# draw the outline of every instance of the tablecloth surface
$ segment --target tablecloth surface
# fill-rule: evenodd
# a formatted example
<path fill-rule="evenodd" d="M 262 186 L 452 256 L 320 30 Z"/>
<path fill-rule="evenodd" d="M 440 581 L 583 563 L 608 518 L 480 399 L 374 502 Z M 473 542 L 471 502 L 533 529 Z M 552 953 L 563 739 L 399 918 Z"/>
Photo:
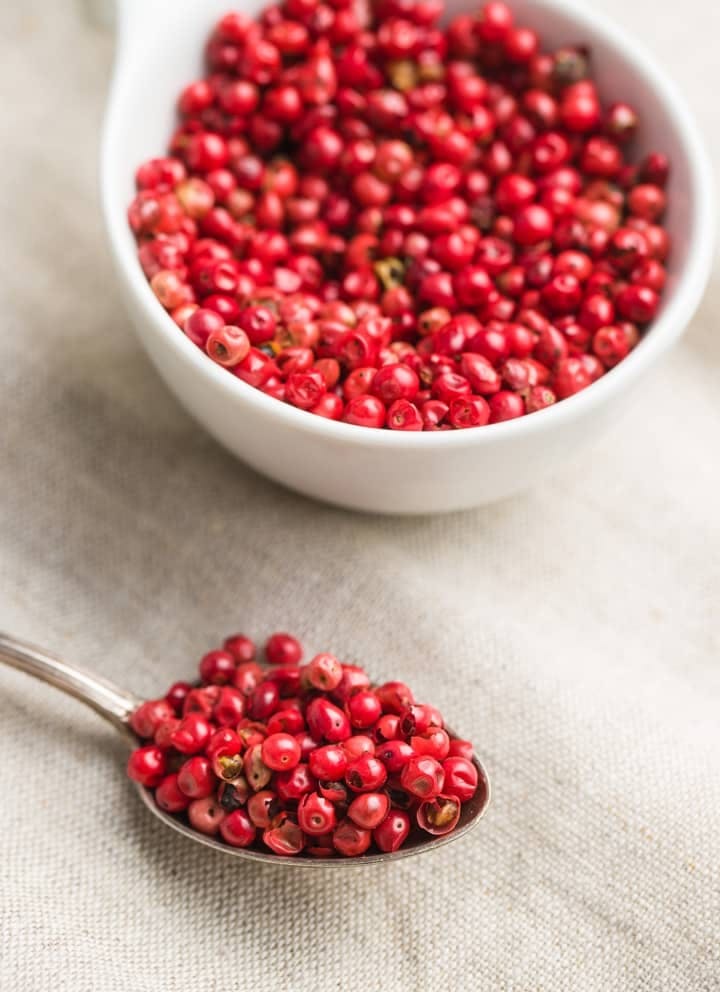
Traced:
<path fill-rule="evenodd" d="M 276 627 L 297 632 L 309 646 L 361 661 L 379 675 L 400 675 L 476 740 L 494 779 L 494 802 L 485 822 L 463 842 L 424 858 L 362 871 L 293 872 L 229 860 L 169 834 L 139 805 L 123 772 L 124 746 L 98 718 L 75 701 L 8 669 L 1 672 L 0 988 L 5 992 L 176 992 L 487 990 L 491 992 L 709 992 L 720 989 L 719 445 L 720 289 L 718 273 L 684 342 L 639 386 L 636 407 L 594 447 L 570 453 L 560 471 L 510 502 L 443 518 L 393 519 L 355 515 L 310 502 L 271 484 L 232 459 L 192 423 L 159 380 L 129 327 L 111 269 L 98 206 L 96 146 L 113 47 L 109 33 L 87 24 L 76 4 L 5 0 L 0 45 L 0 300 L 0 628 L 47 646 L 143 694 L 155 695 L 227 632 L 241 629 L 261 638 Z M 598 5 L 640 36 L 678 80 L 703 126 L 715 163 L 720 160 L 717 72 L 720 8 L 700 0 L 674 6 L 649 0 L 603 0 Z"/>

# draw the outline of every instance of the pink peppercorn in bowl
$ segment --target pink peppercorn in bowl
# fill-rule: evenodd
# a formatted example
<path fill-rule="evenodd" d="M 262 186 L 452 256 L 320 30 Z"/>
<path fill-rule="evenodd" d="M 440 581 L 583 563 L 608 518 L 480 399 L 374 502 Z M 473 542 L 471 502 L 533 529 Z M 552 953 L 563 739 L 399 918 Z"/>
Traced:
<path fill-rule="evenodd" d="M 630 97 L 641 118 L 636 157 L 658 148 L 672 160 L 665 226 L 672 240 L 667 283 L 658 314 L 639 343 L 626 358 L 587 388 L 531 415 L 470 429 L 415 433 L 367 427 L 325 419 L 264 394 L 213 362 L 181 331 L 155 297 L 138 262 L 137 248 L 127 222 L 127 207 L 134 194 L 133 176 L 139 163 L 163 153 L 173 129 L 177 94 L 200 69 L 204 42 L 218 18 L 228 10 L 227 0 L 177 0 L 169 24 L 167 7 L 158 0 L 121 0 L 119 52 L 103 141 L 102 190 L 106 221 L 117 268 L 140 339 L 164 380 L 195 419 L 232 452 L 264 474 L 307 495 L 353 509 L 390 513 L 449 512 L 501 499 L 532 484 L 544 470 L 567 460 L 569 450 L 591 439 L 624 408 L 640 375 L 683 333 L 698 304 L 708 278 L 713 244 L 714 211 L 711 173 L 698 132 L 681 98 L 656 64 L 619 29 L 600 16 L 560 0 L 512 3 L 515 20 L 540 32 L 544 45 L 556 47 L 581 43 L 591 48 L 593 73 L 604 104 Z M 470 6 L 449 0 L 446 14 L 453 17 Z M 242 10 L 252 16 L 264 8 L 262 3 L 247 3 Z"/>

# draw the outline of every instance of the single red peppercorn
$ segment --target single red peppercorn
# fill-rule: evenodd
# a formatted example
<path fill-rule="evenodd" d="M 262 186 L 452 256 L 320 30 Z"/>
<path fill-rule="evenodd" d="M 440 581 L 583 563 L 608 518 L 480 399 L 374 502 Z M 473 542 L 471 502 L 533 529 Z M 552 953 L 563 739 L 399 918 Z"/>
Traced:
<path fill-rule="evenodd" d="M 350 819 L 345 819 L 338 824 L 332 835 L 332 842 L 336 851 L 346 857 L 355 857 L 365 853 L 371 844 L 373 836 L 370 830 L 361 828 Z"/>
<path fill-rule="evenodd" d="M 179 813 L 183 811 L 188 807 L 190 800 L 185 793 L 180 790 L 178 783 L 178 774 L 171 774 L 164 777 L 155 790 L 155 800 L 157 804 L 164 812 L 173 813 Z"/>
<path fill-rule="evenodd" d="M 294 736 L 287 733 L 279 732 L 272 734 L 265 739 L 261 746 L 261 756 L 265 765 L 274 771 L 289 771 L 301 762 L 301 748 Z"/>
<path fill-rule="evenodd" d="M 182 718 L 178 726 L 170 736 L 172 746 L 182 754 L 192 755 L 202 751 L 210 739 L 212 732 L 212 726 L 202 714 L 190 712 Z"/>
<path fill-rule="evenodd" d="M 628 355 L 630 348 L 630 342 L 627 335 L 622 327 L 610 325 L 599 329 L 593 337 L 592 346 L 593 352 L 607 368 L 612 368 Z"/>
<path fill-rule="evenodd" d="M 444 835 L 455 829 L 460 818 L 461 806 L 460 800 L 455 795 L 438 795 L 422 803 L 418 808 L 416 816 L 417 822 L 421 829 L 436 836 Z"/>
<path fill-rule="evenodd" d="M 304 794 L 300 800 L 297 813 L 298 817 L 298 824 L 305 834 L 312 836 L 317 836 L 329 833 L 335 828 L 337 821 L 335 807 L 328 799 L 316 794 Z"/>
<path fill-rule="evenodd" d="M 361 828 L 367 830 L 373 830 L 381 824 L 388 814 L 390 807 L 390 800 L 386 793 L 378 792 L 368 792 L 356 796 L 349 805 L 347 812 L 348 818 Z"/>
<path fill-rule="evenodd" d="M 457 428 L 465 428 L 482 426 L 488 423 L 490 419 L 490 408 L 484 398 L 480 396 L 468 396 L 454 399 L 450 401 L 448 417 L 450 423 Z"/>
<path fill-rule="evenodd" d="M 365 792 L 374 791 L 382 787 L 387 778 L 387 770 L 380 760 L 370 754 L 364 754 L 349 762 L 345 772 L 345 780 L 348 786 L 355 792 Z"/>
<path fill-rule="evenodd" d="M 299 664 L 302 658 L 302 646 L 297 639 L 286 633 L 274 633 L 267 641 L 265 645 L 265 655 L 269 664 L 286 666 Z"/>
<path fill-rule="evenodd" d="M 191 825 L 197 831 L 211 836 L 217 834 L 223 821 L 227 814 L 218 801 L 213 797 L 192 800 L 186 811 Z"/>
<path fill-rule="evenodd" d="M 389 774 L 395 774 L 401 771 L 404 766 L 408 763 L 415 753 L 411 745 L 402 740 L 390 740 L 379 745 L 376 751 L 376 755 L 385 765 Z"/>
<path fill-rule="evenodd" d="M 184 763 L 178 773 L 177 783 L 180 790 L 191 799 L 205 798 L 213 794 L 216 778 L 212 770 L 211 765 L 207 758 L 197 754 Z"/>
<path fill-rule="evenodd" d="M 159 726 L 173 716 L 174 708 L 167 699 L 153 700 L 142 703 L 130 716 L 130 725 L 133 731 L 140 737 L 146 739 L 152 739 Z M 174 685 L 170 690 L 174 689 L 177 697 L 177 690 Z"/>
<path fill-rule="evenodd" d="M 246 807 L 249 819 L 256 828 L 261 829 L 265 829 L 269 827 L 273 817 L 275 809 L 279 804 L 276 796 L 274 792 L 270 790 L 261 790 L 249 796 Z"/>
<path fill-rule="evenodd" d="M 372 836 L 375 843 L 379 850 L 386 853 L 397 851 L 403 844 L 407 838 L 410 831 L 410 819 L 407 813 L 399 809 L 392 809 L 388 815 L 374 830 Z"/>
<path fill-rule="evenodd" d="M 370 690 L 361 689 L 350 697 L 346 704 L 346 708 L 352 727 L 364 729 L 373 726 L 382 714 L 382 707 L 379 699 L 375 693 Z"/>
<path fill-rule="evenodd" d="M 252 691 L 248 699 L 248 713 L 253 720 L 260 721 L 265 721 L 278 709 L 280 696 L 278 686 L 273 681 L 261 681 Z"/>
<path fill-rule="evenodd" d="M 222 650 L 208 652 L 201 660 L 199 666 L 199 675 L 204 682 L 219 685 L 224 685 L 231 681 L 234 676 L 236 665 L 236 661 L 230 653 Z"/>
<path fill-rule="evenodd" d="M 444 780 L 443 768 L 437 760 L 427 755 L 415 755 L 403 768 L 401 774 L 401 782 L 404 789 L 413 795 L 422 798 L 430 798 L 442 792 Z"/>
<path fill-rule="evenodd" d="M 311 775 L 307 764 L 303 762 L 288 771 L 275 773 L 274 786 L 279 799 L 283 802 L 287 802 L 297 800 L 314 789 L 316 785 L 316 781 Z"/>
<path fill-rule="evenodd" d="M 445 776 L 444 785 L 444 790 L 460 799 L 461 802 L 467 802 L 474 796 L 478 785 L 478 775 L 477 768 L 467 756 L 449 756 L 442 763 L 442 768 Z"/>
<path fill-rule="evenodd" d="M 256 662 L 250 661 L 238 664 L 233 681 L 234 686 L 246 697 L 250 696 L 262 677 L 262 670 Z"/>
<path fill-rule="evenodd" d="M 394 430 L 413 431 L 419 431 L 423 429 L 423 419 L 421 413 L 415 405 L 407 400 L 403 399 L 394 402 L 387 411 L 387 426 Z"/>
<path fill-rule="evenodd" d="M 303 714 L 297 709 L 286 708 L 276 711 L 269 719 L 267 723 L 267 728 L 270 735 L 277 733 L 283 733 L 302 736 L 306 728 Z"/>
<path fill-rule="evenodd" d="M 310 733 L 316 741 L 324 740 L 329 743 L 337 743 L 345 740 L 351 736 L 351 725 L 345 713 L 325 698 L 317 697 L 308 704 L 306 712 L 306 719 Z"/>
<path fill-rule="evenodd" d="M 254 842 L 256 835 L 256 828 L 245 810 L 237 809 L 228 813 L 220 824 L 220 833 L 224 841 L 234 847 L 248 847 Z"/>
<path fill-rule="evenodd" d="M 171 707 L 173 712 L 178 715 L 182 712 L 185 700 L 192 687 L 188 682 L 180 681 L 172 684 L 167 693 L 165 698 Z"/>
<path fill-rule="evenodd" d="M 256 648 L 254 642 L 249 638 L 241 634 L 237 634 L 227 638 L 224 642 L 223 648 L 232 655 L 237 663 L 239 664 L 253 661 L 256 655 Z"/>
<path fill-rule="evenodd" d="M 153 788 L 161 782 L 165 775 L 167 768 L 165 753 L 155 745 L 148 745 L 137 749 L 132 752 L 128 761 L 127 770 L 128 776 L 134 781 L 148 788 Z"/>
<path fill-rule="evenodd" d="M 325 692 L 329 692 L 336 688 L 340 683 L 343 673 L 342 665 L 336 657 L 328 653 L 315 655 L 308 664 L 303 667 L 301 675 L 305 683 L 311 687 Z"/>
<path fill-rule="evenodd" d="M 305 846 L 305 838 L 303 832 L 297 823 L 287 817 L 287 814 L 281 814 L 283 820 L 276 826 L 272 826 L 264 831 L 262 836 L 263 842 L 273 853 L 282 856 L 294 856 L 299 854 Z"/>
<path fill-rule="evenodd" d="M 366 427 L 380 427 L 384 426 L 386 414 L 382 401 L 376 397 L 368 395 L 362 395 L 349 400 L 344 411 L 343 420 L 348 423 Z"/>
<path fill-rule="evenodd" d="M 588 387 L 592 381 L 580 357 L 570 357 L 560 362 L 553 380 L 553 388 L 555 395 L 561 399 L 566 398 Z"/>

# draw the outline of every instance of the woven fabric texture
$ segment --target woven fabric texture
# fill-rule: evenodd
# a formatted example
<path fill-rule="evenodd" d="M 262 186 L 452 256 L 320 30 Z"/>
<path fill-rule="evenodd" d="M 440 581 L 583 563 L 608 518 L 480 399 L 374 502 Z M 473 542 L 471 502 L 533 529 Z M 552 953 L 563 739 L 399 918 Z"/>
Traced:
<path fill-rule="evenodd" d="M 718 399 L 720 288 L 717 277 L 684 343 L 638 388 L 635 409 L 593 448 L 570 453 L 561 471 L 509 503 L 445 518 L 396 520 L 358 516 L 317 505 L 276 487 L 231 459 L 189 420 L 156 377 L 125 319 L 105 246 L 96 191 L 96 149 L 113 43 L 109 35 L 87 24 L 75 4 L 5 0 L 0 45 L 0 217 L 2 328 L 0 335 L 0 628 L 51 648 L 139 692 L 151 696 L 191 670 L 202 652 L 236 628 L 261 637 L 278 627 L 296 632 L 313 648 L 360 660 L 379 676 L 405 677 L 420 698 L 433 698 L 460 732 L 475 739 L 493 777 L 495 799 L 484 823 L 463 842 L 424 858 L 360 871 L 295 872 L 229 860 L 167 833 L 138 802 L 123 773 L 124 745 L 95 715 L 67 697 L 9 670 L 0 670 L 1 779 L 0 988 L 5 992 L 256 992 L 386 992 L 443 989 L 453 992 L 710 992 L 720 989 L 720 610 Z M 601 5 L 644 39 L 678 79 L 704 124 L 716 163 L 720 150 L 715 86 L 718 7 L 689 0 L 680 13 L 648 1 L 603 0 Z"/>

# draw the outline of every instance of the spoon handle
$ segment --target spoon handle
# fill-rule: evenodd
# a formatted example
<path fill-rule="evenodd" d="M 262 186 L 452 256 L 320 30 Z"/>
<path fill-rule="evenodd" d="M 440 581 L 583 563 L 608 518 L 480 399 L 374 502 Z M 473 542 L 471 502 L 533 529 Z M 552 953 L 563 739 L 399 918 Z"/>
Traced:
<path fill-rule="evenodd" d="M 129 716 L 140 703 L 140 699 L 108 682 L 77 667 L 72 666 L 40 649 L 0 632 L 0 663 L 4 663 L 56 687 L 88 705 L 113 725 L 117 729 L 127 733 Z"/>

